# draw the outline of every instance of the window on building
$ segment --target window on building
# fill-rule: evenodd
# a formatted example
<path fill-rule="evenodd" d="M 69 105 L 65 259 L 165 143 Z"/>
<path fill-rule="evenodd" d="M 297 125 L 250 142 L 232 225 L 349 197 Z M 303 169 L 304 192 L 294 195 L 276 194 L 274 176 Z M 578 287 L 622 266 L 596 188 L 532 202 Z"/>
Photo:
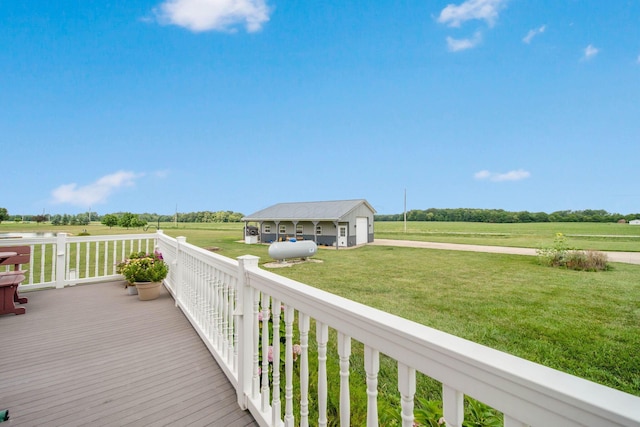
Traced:
<path fill-rule="evenodd" d="M 297 224 L 296 227 L 296 234 L 298 235 L 302 235 L 304 230 L 304 228 L 302 224 Z"/>
<path fill-rule="evenodd" d="M 316 235 L 322 235 L 322 226 L 318 226 L 320 225 L 316 226 Z"/>
<path fill-rule="evenodd" d="M 263 227 L 263 232 L 266 233 L 271 233 L 271 225 L 269 224 L 264 224 Z"/>
<path fill-rule="evenodd" d="M 286 234 L 286 225 L 282 224 L 279 227 L 279 234 Z"/>

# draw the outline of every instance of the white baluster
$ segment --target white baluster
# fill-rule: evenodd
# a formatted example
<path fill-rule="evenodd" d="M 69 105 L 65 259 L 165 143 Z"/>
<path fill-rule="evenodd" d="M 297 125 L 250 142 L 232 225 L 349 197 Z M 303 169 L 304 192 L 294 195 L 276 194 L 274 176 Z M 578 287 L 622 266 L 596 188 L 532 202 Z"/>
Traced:
<path fill-rule="evenodd" d="M 273 360 L 272 364 L 273 370 L 272 378 L 273 382 L 273 388 L 272 392 L 273 396 L 272 403 L 272 426 L 276 426 L 280 425 L 281 415 L 280 382 L 280 328 L 281 306 L 281 301 L 274 299 L 272 303 L 273 327 L 272 352 L 273 356 Z"/>
<path fill-rule="evenodd" d="M 412 427 L 414 422 L 414 416 L 413 412 L 414 408 L 414 399 L 416 388 L 416 376 L 415 369 L 403 364 L 398 363 L 398 388 L 401 398 L 401 409 L 402 427 Z"/>
<path fill-rule="evenodd" d="M 379 361 L 379 354 L 378 350 L 365 346 L 364 350 L 367 391 L 368 400 L 367 411 L 367 427 L 378 427 L 378 422 L 377 397 L 378 393 L 377 388 L 378 383 Z"/>
<path fill-rule="evenodd" d="M 326 365 L 327 357 L 328 326 L 317 321 L 316 328 L 316 338 L 318 346 L 318 427 L 325 427 L 327 424 L 327 394 L 328 390 L 327 383 L 327 369 Z"/>
<path fill-rule="evenodd" d="M 293 366 L 294 362 L 293 357 L 293 329 L 294 311 L 292 307 L 287 306 L 285 309 L 284 319 L 285 323 L 285 391 L 285 413 L 284 422 L 286 427 L 293 427 L 295 424 L 295 418 L 293 414 Z"/>
<path fill-rule="evenodd" d="M 223 332 L 222 317 L 223 295 L 223 283 L 220 271 L 216 271 L 216 311 L 215 315 L 216 321 L 216 341 L 217 345 L 216 347 L 219 351 L 222 347 L 222 342 Z"/>
<path fill-rule="evenodd" d="M 349 385 L 350 367 L 349 360 L 351 353 L 351 338 L 343 333 L 338 333 L 338 349 L 340 369 L 340 425 L 346 427 L 350 425 L 350 389 Z"/>
<path fill-rule="evenodd" d="M 236 350 L 237 336 L 235 324 L 235 320 L 233 315 L 236 304 L 236 290 L 234 278 L 227 276 L 229 291 L 227 314 L 228 320 L 228 350 L 227 357 L 234 371 L 236 366 L 235 359 L 236 361 L 235 354 L 234 354 Z"/>
<path fill-rule="evenodd" d="M 237 308 L 240 304 L 238 300 L 238 294 L 237 289 L 238 283 L 233 277 L 231 280 L 232 286 L 232 293 L 230 312 L 230 323 L 231 327 L 230 331 L 231 339 L 230 359 L 233 365 L 233 370 L 236 371 L 238 366 L 238 326 L 234 314 Z"/>
<path fill-rule="evenodd" d="M 464 394 L 444 384 L 443 385 L 443 392 L 442 396 L 443 404 L 443 414 L 448 427 L 461 427 L 464 419 Z"/>
<path fill-rule="evenodd" d="M 268 355 L 269 339 L 269 329 L 268 322 L 270 314 L 269 310 L 270 298 L 268 295 L 262 294 L 262 334 L 261 338 L 262 346 L 262 376 L 261 395 L 262 399 L 261 403 L 262 405 L 261 409 L 264 413 L 268 410 L 270 402 L 269 373 Z"/>
<path fill-rule="evenodd" d="M 221 330 L 222 336 L 222 345 L 221 352 L 222 356 L 226 359 L 228 352 L 228 346 L 229 342 L 228 335 L 229 322 L 228 324 L 229 308 L 229 289 L 228 284 L 226 281 L 226 274 L 222 276 L 223 280 L 222 287 L 223 285 L 222 306 L 221 316 L 222 320 Z"/>
<path fill-rule="evenodd" d="M 309 388 L 309 370 L 308 347 L 308 341 L 310 326 L 310 319 L 308 315 L 299 312 L 299 327 L 301 351 L 300 360 L 300 427 L 309 427 L 309 402 L 308 398 Z"/>
<path fill-rule="evenodd" d="M 252 391 L 251 398 L 254 399 L 258 396 L 260 385 L 259 359 L 260 343 L 260 334 L 259 311 L 260 293 L 256 291 L 254 292 L 253 309 L 253 320 L 252 324 L 253 336 L 253 351 L 253 372 Z"/>

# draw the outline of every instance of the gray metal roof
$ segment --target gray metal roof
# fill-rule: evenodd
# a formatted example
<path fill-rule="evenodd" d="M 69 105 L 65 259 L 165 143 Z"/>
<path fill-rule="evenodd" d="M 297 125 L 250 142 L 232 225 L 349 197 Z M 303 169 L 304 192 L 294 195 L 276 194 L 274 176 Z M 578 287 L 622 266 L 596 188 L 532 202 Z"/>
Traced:
<path fill-rule="evenodd" d="M 364 199 L 352 200 L 332 201 L 314 202 L 280 203 L 264 209 L 242 218 L 243 221 L 285 220 L 328 220 L 333 221 L 340 220 L 363 203 L 374 213 L 377 211 Z"/>

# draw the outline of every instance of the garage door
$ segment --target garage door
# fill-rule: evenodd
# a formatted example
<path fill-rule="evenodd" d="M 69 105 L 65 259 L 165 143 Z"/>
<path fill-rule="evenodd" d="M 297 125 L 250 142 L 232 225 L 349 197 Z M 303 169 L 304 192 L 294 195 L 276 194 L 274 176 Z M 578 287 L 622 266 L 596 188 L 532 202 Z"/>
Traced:
<path fill-rule="evenodd" d="M 368 217 L 356 217 L 356 245 L 365 244 L 368 242 Z"/>

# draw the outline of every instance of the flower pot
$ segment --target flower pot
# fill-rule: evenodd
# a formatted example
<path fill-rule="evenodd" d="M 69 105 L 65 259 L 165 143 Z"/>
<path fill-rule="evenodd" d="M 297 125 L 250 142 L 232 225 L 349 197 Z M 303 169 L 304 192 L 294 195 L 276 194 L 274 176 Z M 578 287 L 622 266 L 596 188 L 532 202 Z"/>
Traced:
<path fill-rule="evenodd" d="M 139 300 L 152 300 L 158 298 L 160 292 L 160 288 L 163 282 L 134 282 L 138 292 Z"/>
<path fill-rule="evenodd" d="M 138 291 L 136 286 L 134 285 L 129 285 L 126 288 L 129 296 L 130 295 L 138 295 Z"/>

